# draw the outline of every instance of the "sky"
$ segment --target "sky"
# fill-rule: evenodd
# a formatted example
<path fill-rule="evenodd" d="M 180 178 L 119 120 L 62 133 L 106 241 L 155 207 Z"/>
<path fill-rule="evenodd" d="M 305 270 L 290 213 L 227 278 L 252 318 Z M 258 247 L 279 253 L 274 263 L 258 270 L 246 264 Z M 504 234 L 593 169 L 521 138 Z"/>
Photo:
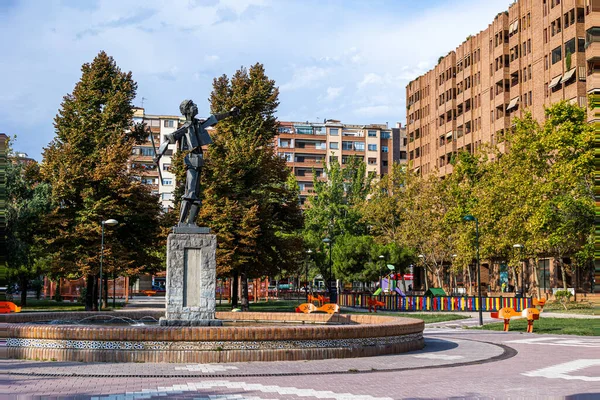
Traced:
<path fill-rule="evenodd" d="M 267 74 L 280 88 L 278 119 L 284 121 L 322 121 L 326 118 L 354 124 L 406 122 L 405 86 L 410 81 L 434 67 L 439 57 L 456 48 L 468 36 L 486 28 L 496 14 L 507 9 L 512 0 L 122 0 L 0 0 L 0 49 L 4 55 L 0 60 L 1 89 L 0 94 L 0 132 L 17 137 L 14 149 L 41 161 L 44 147 L 55 137 L 53 119 L 59 109 L 63 96 L 71 92 L 81 76 L 81 65 L 92 60 L 102 49 L 112 56 L 123 71 L 131 71 L 138 84 L 135 106 L 143 106 L 149 114 L 178 115 L 180 101 L 190 98 L 198 104 L 200 115 L 207 115 L 213 78 L 224 74 L 231 76 L 242 66 L 248 67 L 258 62 L 263 63 Z"/>

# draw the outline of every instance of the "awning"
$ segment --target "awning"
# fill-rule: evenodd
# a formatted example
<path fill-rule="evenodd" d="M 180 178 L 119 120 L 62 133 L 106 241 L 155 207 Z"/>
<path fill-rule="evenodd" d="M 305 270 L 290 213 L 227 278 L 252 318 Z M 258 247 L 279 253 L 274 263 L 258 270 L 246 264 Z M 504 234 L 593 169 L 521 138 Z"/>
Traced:
<path fill-rule="evenodd" d="M 559 76 L 554 77 L 550 83 L 548 87 L 551 89 L 558 85 L 560 83 L 562 76 L 563 75 L 559 75 Z"/>
<path fill-rule="evenodd" d="M 446 137 L 447 139 L 452 138 L 453 134 L 452 130 L 450 133 L 449 131 L 446 135 Z"/>
<path fill-rule="evenodd" d="M 572 69 L 566 72 L 563 76 L 561 80 L 561 84 L 562 83 L 566 82 L 573 78 L 575 74 L 576 68 L 572 68 Z"/>
<path fill-rule="evenodd" d="M 506 111 L 512 110 L 511 109 L 516 107 L 519 101 L 519 97 L 512 98 L 508 105 L 506 109 Z"/>

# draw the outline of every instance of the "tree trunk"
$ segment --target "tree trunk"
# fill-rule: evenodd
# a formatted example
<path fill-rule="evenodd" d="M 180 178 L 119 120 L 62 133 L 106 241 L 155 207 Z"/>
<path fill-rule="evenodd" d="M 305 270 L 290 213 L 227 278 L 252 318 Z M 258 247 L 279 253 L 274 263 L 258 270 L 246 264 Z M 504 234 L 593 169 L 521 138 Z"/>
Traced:
<path fill-rule="evenodd" d="M 538 299 L 542 298 L 541 297 L 540 287 L 538 275 L 538 259 L 534 258 L 533 268 L 534 284 L 535 289 L 537 296 Z"/>
<path fill-rule="evenodd" d="M 467 270 L 468 286 L 468 295 L 471 295 L 472 293 L 472 284 L 471 269 L 471 265 L 467 266 Z"/>
<path fill-rule="evenodd" d="M 248 280 L 247 275 L 245 271 L 241 271 L 241 283 L 242 293 L 241 304 L 241 308 L 243 312 L 249 311 Z"/>
<path fill-rule="evenodd" d="M 425 290 L 426 292 L 429 288 L 428 273 L 429 272 L 427 267 L 425 267 L 424 270 L 424 276 L 425 286 Z"/>
<path fill-rule="evenodd" d="M 566 290 L 567 290 L 567 286 L 566 273 L 564 263 L 561 255 L 559 255 L 559 259 L 558 262 L 560 267 L 562 282 L 563 280 L 563 289 Z"/>
<path fill-rule="evenodd" d="M 108 297 L 108 272 L 107 274 L 103 276 L 103 285 L 102 283 L 103 288 L 102 301 L 102 307 L 105 308 L 107 307 Z"/>
<path fill-rule="evenodd" d="M 436 265 L 436 273 L 437 281 L 438 285 L 437 286 L 441 288 L 442 286 L 442 282 L 440 274 L 441 267 L 440 267 Z"/>
<path fill-rule="evenodd" d="M 21 307 L 26 306 L 27 304 L 27 293 L 29 280 L 27 276 L 24 274 L 19 276 L 19 282 L 21 293 Z"/>
<path fill-rule="evenodd" d="M 62 301 L 61 290 L 61 280 L 59 277 L 57 280 L 55 295 L 54 297 L 55 301 L 60 302 Z"/>
<path fill-rule="evenodd" d="M 86 282 L 86 287 L 85 310 L 88 311 L 98 311 L 97 300 L 97 275 L 87 275 Z"/>
<path fill-rule="evenodd" d="M 233 271 L 232 284 L 231 286 L 232 290 L 231 296 L 232 308 L 236 308 L 238 305 L 238 290 L 239 288 L 238 283 L 239 285 L 238 278 L 238 273 L 237 271 Z"/>

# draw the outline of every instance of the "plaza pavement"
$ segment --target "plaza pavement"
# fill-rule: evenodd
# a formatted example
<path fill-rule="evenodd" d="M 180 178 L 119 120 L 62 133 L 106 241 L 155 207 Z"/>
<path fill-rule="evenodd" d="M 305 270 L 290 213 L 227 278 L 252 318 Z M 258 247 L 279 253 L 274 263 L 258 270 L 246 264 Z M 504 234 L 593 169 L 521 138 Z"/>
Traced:
<path fill-rule="evenodd" d="M 555 398 L 586 399 L 600 398 L 600 337 L 590 337 L 528 334 L 521 332 L 499 332 L 466 330 L 452 324 L 458 321 L 428 325 L 425 332 L 426 346 L 424 350 L 404 354 L 365 358 L 286 362 L 264 362 L 220 364 L 134 364 L 53 362 L 0 360 L 0 398 L 148 399 L 153 398 L 227 399 L 366 399 L 435 398 Z M 600 323 L 599 319 L 590 319 L 590 323 Z"/>

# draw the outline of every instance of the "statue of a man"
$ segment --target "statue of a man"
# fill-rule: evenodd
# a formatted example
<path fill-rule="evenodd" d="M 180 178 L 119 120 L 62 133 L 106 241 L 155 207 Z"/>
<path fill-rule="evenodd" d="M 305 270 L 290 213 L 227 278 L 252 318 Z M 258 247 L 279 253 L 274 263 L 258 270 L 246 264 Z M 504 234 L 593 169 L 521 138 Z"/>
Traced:
<path fill-rule="evenodd" d="M 173 144 L 179 142 L 179 151 L 191 150 L 184 159 L 186 167 L 186 186 L 184 194 L 182 198 L 181 209 L 178 227 L 196 227 L 195 221 L 198 214 L 201 203 L 199 196 L 200 192 L 200 171 L 204 163 L 202 146 L 212 144 L 212 139 L 205 129 L 216 124 L 221 120 L 230 116 L 235 116 L 239 115 L 239 110 L 235 108 L 228 112 L 219 114 L 211 115 L 207 120 L 200 120 L 195 118 L 198 113 L 197 105 L 191 100 L 184 100 L 180 106 L 180 111 L 186 118 L 185 124 L 173 133 L 166 135 L 166 140 L 160 145 L 155 161 L 158 165 L 158 160 L 163 156 L 166 151 L 169 144 Z"/>

